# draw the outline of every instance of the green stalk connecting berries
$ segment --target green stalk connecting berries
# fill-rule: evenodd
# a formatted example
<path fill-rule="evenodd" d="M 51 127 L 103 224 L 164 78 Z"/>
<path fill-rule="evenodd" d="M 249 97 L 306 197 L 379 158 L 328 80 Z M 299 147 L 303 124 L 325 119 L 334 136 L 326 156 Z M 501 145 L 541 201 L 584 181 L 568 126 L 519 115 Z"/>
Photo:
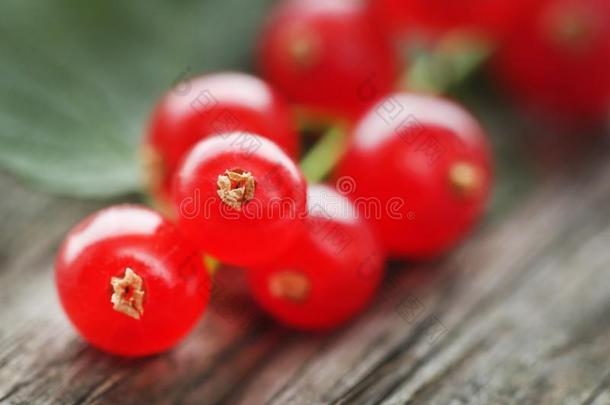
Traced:
<path fill-rule="evenodd" d="M 332 171 L 339 161 L 345 148 L 346 132 L 344 125 L 338 125 L 336 126 L 331 126 L 311 149 L 301 161 L 300 166 L 305 177 L 308 181 L 313 183 L 318 182 L 326 178 Z"/>

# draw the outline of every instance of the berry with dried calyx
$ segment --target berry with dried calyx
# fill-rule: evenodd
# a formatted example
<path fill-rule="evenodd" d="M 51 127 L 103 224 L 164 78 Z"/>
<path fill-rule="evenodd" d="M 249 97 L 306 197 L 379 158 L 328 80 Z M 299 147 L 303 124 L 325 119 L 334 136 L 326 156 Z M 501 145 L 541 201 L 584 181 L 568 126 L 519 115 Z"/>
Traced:
<path fill-rule="evenodd" d="M 56 283 L 61 303 L 70 320 L 83 337 L 93 345 L 110 353 L 126 356 L 143 356 L 159 353 L 171 348 L 190 331 L 202 314 L 207 305 L 210 289 L 210 280 L 201 256 L 180 233 L 174 225 L 154 211 L 138 206 L 122 205 L 101 210 L 82 221 L 66 237 L 57 256 L 55 271 Z"/>
<path fill-rule="evenodd" d="M 457 243 L 483 214 L 492 181 L 492 157 L 484 131 L 474 117 L 462 107 L 448 100 L 436 97 L 403 93 L 394 93 L 374 107 L 356 124 L 347 151 L 337 170 L 337 177 L 347 176 L 355 183 L 349 197 L 360 202 L 372 200 L 379 202 L 379 217 L 369 218 L 389 255 L 400 258 L 420 259 L 438 256 Z"/>
<path fill-rule="evenodd" d="M 267 264 L 248 268 L 249 285 L 258 303 L 275 318 L 288 325 L 302 330 L 318 330 L 331 329 L 353 318 L 365 307 L 379 286 L 383 275 L 383 258 L 376 241 L 366 221 L 359 219 L 355 208 L 349 200 L 327 186 L 310 185 L 308 189 L 308 216 L 301 226 L 293 247 Z"/>
<path fill-rule="evenodd" d="M 526 22 L 516 30 L 499 50 L 492 66 L 499 82 L 527 109 L 544 118 L 549 122 L 558 123 L 562 126 L 576 127 L 603 122 L 608 119 L 610 111 L 610 26 L 610 2 L 603 0 L 543 0 L 530 14 Z"/>
<path fill-rule="evenodd" d="M 240 132 L 223 134 L 199 142 L 186 157 L 176 176 L 173 191 L 174 209 L 178 216 L 178 225 L 195 243 L 199 248 L 222 262 L 238 266 L 250 265 L 269 259 L 290 243 L 305 212 L 306 187 L 304 178 L 296 164 L 277 146 L 267 139 L 253 134 Z"/>
<path fill-rule="evenodd" d="M 394 87 L 400 69 L 398 59 L 391 44 L 372 21 L 364 4 L 356 1 L 332 0 L 319 1 L 303 0 L 292 0 L 278 4 L 264 28 L 259 45 L 259 64 L 265 78 L 275 85 L 291 101 L 303 108 L 304 112 L 317 117 L 354 117 L 360 113 Z"/>

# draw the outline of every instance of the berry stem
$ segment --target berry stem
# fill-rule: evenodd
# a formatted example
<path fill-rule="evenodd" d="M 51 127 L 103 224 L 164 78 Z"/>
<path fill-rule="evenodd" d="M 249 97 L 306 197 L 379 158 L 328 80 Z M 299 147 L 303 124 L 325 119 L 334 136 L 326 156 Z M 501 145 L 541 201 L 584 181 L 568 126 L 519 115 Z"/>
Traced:
<path fill-rule="evenodd" d="M 346 133 L 345 128 L 341 125 L 336 125 L 329 128 L 315 145 L 311 149 L 301 161 L 300 166 L 305 178 L 310 182 L 319 182 L 327 177 L 342 157 L 345 147 L 345 139 Z"/>
<path fill-rule="evenodd" d="M 487 61 L 493 52 L 493 46 L 487 42 L 467 35 L 453 34 L 446 37 L 432 50 L 422 51 L 412 62 L 404 74 L 403 87 L 407 90 L 423 91 L 435 94 L 444 94 L 464 81 Z"/>

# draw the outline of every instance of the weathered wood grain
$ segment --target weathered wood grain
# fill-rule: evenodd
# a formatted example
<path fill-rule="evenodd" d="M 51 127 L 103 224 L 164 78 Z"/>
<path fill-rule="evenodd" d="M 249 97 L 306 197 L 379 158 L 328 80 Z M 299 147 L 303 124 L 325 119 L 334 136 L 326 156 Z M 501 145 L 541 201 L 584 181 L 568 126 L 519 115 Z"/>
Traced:
<path fill-rule="evenodd" d="M 54 290 L 52 276 L 53 254 L 65 231 L 97 205 L 50 197 L 25 190 L 4 175 L 0 176 L 0 217 L 2 229 L 0 236 L 0 403 L 156 403 L 307 404 L 311 403 L 370 404 L 610 404 L 610 158 L 610 150 L 602 148 L 584 167 L 545 181 L 504 218 L 483 229 L 449 257 L 435 264 L 395 264 L 376 302 L 358 320 L 331 335 L 301 334 L 279 327 L 259 313 L 239 288 L 239 273 L 229 273 L 216 293 L 217 302 L 191 336 L 169 354 L 141 360 L 116 359 L 90 348 L 77 337 L 62 314 Z"/>

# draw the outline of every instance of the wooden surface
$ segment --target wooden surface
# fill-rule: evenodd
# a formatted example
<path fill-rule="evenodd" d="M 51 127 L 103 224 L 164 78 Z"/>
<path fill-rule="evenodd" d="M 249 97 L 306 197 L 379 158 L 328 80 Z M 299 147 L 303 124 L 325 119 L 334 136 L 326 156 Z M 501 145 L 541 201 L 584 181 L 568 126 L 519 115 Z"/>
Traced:
<path fill-rule="evenodd" d="M 610 150 L 603 146 L 587 163 L 548 178 L 526 195 L 518 196 L 516 206 L 481 230 L 451 256 L 437 263 L 421 265 L 396 264 L 374 305 L 355 322 L 331 335 L 302 335 L 280 327 L 260 314 L 240 292 L 237 272 L 223 272 L 215 294 L 215 304 L 191 336 L 173 351 L 162 356 L 134 361 L 110 357 L 89 347 L 76 335 L 62 313 L 54 290 L 52 269 L 55 249 L 66 231 L 86 214 L 97 208 L 95 204 L 57 198 L 26 190 L 5 174 L 0 178 L 0 403 L 154 403 L 307 404 L 329 403 L 352 404 L 571 404 L 594 405 L 610 404 Z"/>

